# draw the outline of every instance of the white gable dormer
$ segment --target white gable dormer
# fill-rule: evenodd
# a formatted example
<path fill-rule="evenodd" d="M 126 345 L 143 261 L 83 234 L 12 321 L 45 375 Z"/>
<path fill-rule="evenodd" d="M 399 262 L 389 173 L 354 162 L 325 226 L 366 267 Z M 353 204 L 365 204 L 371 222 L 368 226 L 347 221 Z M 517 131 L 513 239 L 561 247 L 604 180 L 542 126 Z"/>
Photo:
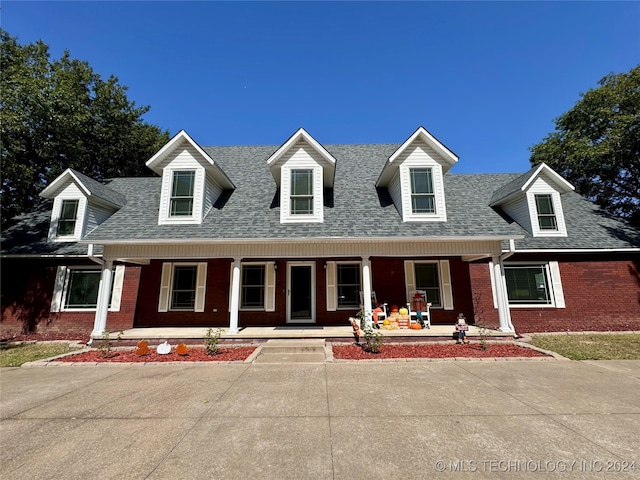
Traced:
<path fill-rule="evenodd" d="M 43 198 L 53 199 L 53 205 L 48 237 L 50 241 L 59 242 L 67 242 L 78 241 L 103 222 L 125 204 L 124 196 L 102 184 L 72 169 L 67 169 L 44 189 L 40 194 Z"/>
<path fill-rule="evenodd" d="M 185 131 L 182 130 L 174 137 L 146 163 L 149 168 L 162 177 L 158 225 L 184 224 L 201 224 L 215 202 L 225 189 L 235 189 L 234 185 L 219 166 Z"/>
<path fill-rule="evenodd" d="M 336 159 L 321 145 L 301 127 L 273 154 L 267 160 L 267 164 L 280 190 L 280 223 L 322 223 L 324 218 L 324 189 L 333 187 L 335 173 Z"/>
<path fill-rule="evenodd" d="M 548 166 L 543 163 L 496 191 L 490 202 L 490 206 L 499 207 L 525 229 L 535 237 L 567 237 L 567 232 L 562 205 L 561 195 L 574 190 L 573 186 Z"/>
<path fill-rule="evenodd" d="M 375 187 L 387 187 L 396 207 L 404 222 L 419 221 L 447 221 L 443 176 L 458 160 L 457 156 L 441 143 L 424 128 L 420 127 L 388 158 L 377 182 Z"/>

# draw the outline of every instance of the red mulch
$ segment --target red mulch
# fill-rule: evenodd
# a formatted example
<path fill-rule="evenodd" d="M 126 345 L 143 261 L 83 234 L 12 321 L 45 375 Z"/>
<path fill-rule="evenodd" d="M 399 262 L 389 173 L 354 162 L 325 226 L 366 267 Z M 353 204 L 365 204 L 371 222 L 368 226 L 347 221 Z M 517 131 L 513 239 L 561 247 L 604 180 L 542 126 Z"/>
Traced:
<path fill-rule="evenodd" d="M 118 362 L 122 363 L 139 362 L 143 363 L 156 362 L 165 362 L 188 361 L 194 362 L 221 361 L 243 361 L 253 353 L 256 347 L 235 347 L 231 348 L 220 348 L 217 354 L 213 355 L 207 355 L 204 348 L 188 348 L 187 355 L 182 356 L 177 354 L 174 349 L 170 354 L 158 354 L 155 350 L 151 350 L 150 354 L 142 356 L 136 355 L 134 350 L 124 350 L 112 351 L 112 356 L 106 359 L 100 351 L 93 350 L 60 358 L 55 361 L 68 362 Z"/>
<path fill-rule="evenodd" d="M 508 344 L 490 344 L 487 350 L 482 350 L 480 344 L 474 343 L 465 345 L 453 344 L 393 344 L 381 345 L 379 353 L 375 354 L 367 352 L 357 345 L 333 345 L 333 354 L 336 359 L 354 360 L 404 358 L 445 358 L 464 357 L 479 358 L 502 357 L 543 357 L 547 355 L 538 351 L 518 345 Z"/>

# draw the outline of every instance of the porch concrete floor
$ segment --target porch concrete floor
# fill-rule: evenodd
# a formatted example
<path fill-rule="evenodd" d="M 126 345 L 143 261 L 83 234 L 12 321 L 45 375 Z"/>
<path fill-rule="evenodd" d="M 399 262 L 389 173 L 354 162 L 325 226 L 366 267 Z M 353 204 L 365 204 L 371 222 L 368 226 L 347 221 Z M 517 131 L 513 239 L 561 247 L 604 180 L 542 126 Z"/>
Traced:
<path fill-rule="evenodd" d="M 243 328 L 236 334 L 229 334 L 227 328 L 223 328 L 220 338 L 226 340 L 256 340 L 286 338 L 315 338 L 338 339 L 353 339 L 353 331 L 351 326 L 316 326 L 302 327 L 276 326 L 274 327 L 249 327 Z M 203 339 L 209 327 L 149 327 L 147 328 L 135 328 L 124 330 L 121 336 L 121 340 L 128 340 L 145 339 L 149 340 L 162 339 Z M 397 330 L 378 330 L 385 338 L 403 340 L 414 339 L 418 341 L 444 337 L 450 339 L 454 330 L 453 325 L 433 325 L 430 329 L 414 330 L 407 329 Z M 497 330 L 489 330 L 489 339 L 501 339 L 514 337 L 512 332 L 501 332 Z M 480 330 L 474 326 L 469 326 L 468 336 L 472 338 L 480 336 Z M 119 332 L 111 333 L 111 338 L 115 339 Z"/>

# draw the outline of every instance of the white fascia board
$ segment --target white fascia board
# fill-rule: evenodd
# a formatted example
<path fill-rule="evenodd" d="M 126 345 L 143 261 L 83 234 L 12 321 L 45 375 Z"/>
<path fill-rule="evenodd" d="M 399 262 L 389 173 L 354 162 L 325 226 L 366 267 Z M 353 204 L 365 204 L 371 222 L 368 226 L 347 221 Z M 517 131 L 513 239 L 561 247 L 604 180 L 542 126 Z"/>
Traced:
<path fill-rule="evenodd" d="M 448 168 L 442 169 L 445 174 L 460 158 L 438 140 L 423 127 L 421 125 L 388 159 L 376 183 L 376 187 L 386 186 L 392 177 L 394 169 L 392 169 L 393 163 L 416 139 L 421 138 L 430 146 L 443 157 L 448 165 Z"/>
<path fill-rule="evenodd" d="M 433 237 L 423 237 L 419 236 L 403 237 L 322 237 L 290 238 L 262 238 L 258 239 L 248 238 L 203 239 L 193 238 L 184 239 L 130 240 L 103 240 L 97 239 L 81 240 L 77 243 L 91 243 L 99 245 L 121 245 L 132 244 L 164 245 L 179 244 L 221 244 L 232 243 L 236 244 L 267 243 L 307 243 L 330 242 L 349 243 L 353 242 L 360 243 L 405 243 L 426 242 L 430 243 L 484 241 L 499 241 L 524 239 L 523 235 L 515 236 L 486 236 L 464 237 L 451 236 Z"/>
<path fill-rule="evenodd" d="M 336 159 L 318 142 L 303 128 L 301 127 L 280 147 L 267 159 L 267 164 L 278 186 L 280 186 L 280 168 L 276 166 L 279 159 L 294 145 L 301 139 L 305 141 L 318 153 L 326 160 L 330 167 L 329 169 L 323 168 L 323 174 L 325 186 L 329 186 L 333 185 L 333 179 L 335 172 Z"/>
<path fill-rule="evenodd" d="M 0 258 L 28 258 L 32 259 L 37 258 L 75 258 L 73 259 L 82 258 L 88 258 L 89 260 L 90 256 L 86 254 L 1 254 Z M 102 253 L 98 255 L 93 255 L 93 257 L 102 257 Z"/>
<path fill-rule="evenodd" d="M 174 150 L 183 140 L 186 140 L 207 162 L 214 169 L 217 178 L 225 189 L 235 189 L 235 185 L 224 172 L 208 154 L 189 136 L 185 130 L 181 130 L 150 159 L 146 162 L 146 166 L 162 177 L 162 169 L 158 167 Z"/>
<path fill-rule="evenodd" d="M 513 253 L 517 254 L 524 253 L 528 254 L 553 253 L 636 253 L 640 252 L 640 247 L 633 247 L 629 248 L 607 248 L 567 249 L 517 249 Z M 509 252 L 509 250 L 503 250 L 504 253 Z"/>
<path fill-rule="evenodd" d="M 84 193 L 86 197 L 90 197 L 91 193 L 88 189 L 73 172 L 72 170 L 68 168 L 47 186 L 39 195 L 44 198 L 50 199 L 56 197 L 55 193 L 67 178 L 67 177 L 71 177 L 71 180 L 78 185 L 78 186 Z"/>
<path fill-rule="evenodd" d="M 538 178 L 543 171 L 554 181 L 559 188 L 562 193 L 564 193 L 575 190 L 575 187 L 566 180 L 547 165 L 545 163 L 541 163 L 521 188 L 523 192 L 527 190 L 536 178 Z"/>

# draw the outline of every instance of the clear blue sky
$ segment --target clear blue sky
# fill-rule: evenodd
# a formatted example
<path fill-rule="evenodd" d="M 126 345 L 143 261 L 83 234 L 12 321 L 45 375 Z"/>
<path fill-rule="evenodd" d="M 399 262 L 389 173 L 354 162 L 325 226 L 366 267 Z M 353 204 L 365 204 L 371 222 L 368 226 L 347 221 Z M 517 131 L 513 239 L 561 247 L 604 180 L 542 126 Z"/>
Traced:
<path fill-rule="evenodd" d="M 280 145 L 301 125 L 320 143 L 401 143 L 421 124 L 461 158 L 453 171 L 460 173 L 523 172 L 529 168 L 529 148 L 554 130 L 553 120 L 574 105 L 582 92 L 597 86 L 597 81 L 609 72 L 624 73 L 640 63 L 640 2 L 209 2 L 21 2 L 4 0 L 1 5 L 2 27 L 24 44 L 40 39 L 50 46 L 52 58 L 59 58 L 66 48 L 73 58 L 85 60 L 104 77 L 114 74 L 129 89 L 128 96 L 138 104 L 152 106 L 145 120 L 175 133 L 184 128 L 200 145 Z"/>

